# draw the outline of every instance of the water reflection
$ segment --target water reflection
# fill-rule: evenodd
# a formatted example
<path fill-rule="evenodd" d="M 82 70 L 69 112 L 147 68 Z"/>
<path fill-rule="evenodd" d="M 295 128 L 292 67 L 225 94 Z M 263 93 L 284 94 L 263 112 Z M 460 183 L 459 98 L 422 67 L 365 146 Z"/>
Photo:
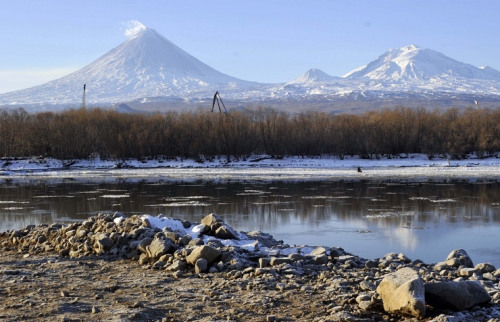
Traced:
<path fill-rule="evenodd" d="M 262 230 L 293 244 L 314 244 L 340 246 L 351 252 L 370 258 L 379 257 L 390 251 L 397 251 L 429 261 L 443 260 L 451 249 L 461 247 L 475 253 L 480 260 L 500 265 L 500 255 L 497 250 L 500 227 L 500 182 L 433 182 L 417 183 L 395 182 L 321 182 L 294 183 L 272 182 L 267 184 L 233 183 L 221 185 L 206 183 L 186 184 L 164 183 L 141 183 L 83 184 L 79 183 L 47 184 L 42 182 L 29 185 L 3 184 L 0 188 L 0 230 L 14 229 L 31 224 L 81 220 L 98 213 L 120 211 L 129 215 L 148 213 L 155 215 L 161 213 L 168 216 L 197 221 L 210 212 L 218 212 L 230 225 L 239 230 Z"/>

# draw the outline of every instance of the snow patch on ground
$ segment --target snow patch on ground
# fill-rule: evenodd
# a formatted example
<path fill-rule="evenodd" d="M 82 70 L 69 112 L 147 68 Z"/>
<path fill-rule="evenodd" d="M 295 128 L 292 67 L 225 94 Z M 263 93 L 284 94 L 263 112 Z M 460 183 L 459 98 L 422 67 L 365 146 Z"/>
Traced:
<path fill-rule="evenodd" d="M 98 159 L 65 161 L 47 158 L 33 158 L 13 160 L 0 159 L 0 180 L 73 180 L 94 181 L 118 180 L 174 181 L 213 181 L 217 182 L 240 181 L 268 181 L 343 180 L 406 179 L 414 181 L 445 178 L 453 179 L 488 178 L 500 178 L 500 157 L 478 158 L 473 156 L 460 160 L 450 160 L 445 157 L 438 157 L 431 159 L 422 154 L 411 154 L 394 157 L 381 157 L 377 159 L 363 159 L 358 156 L 341 158 L 330 156 L 313 158 L 289 157 L 278 159 L 267 156 L 254 156 L 244 160 L 235 160 L 228 162 L 223 158 L 201 163 L 193 160 L 182 159 L 168 160 L 102 160 Z M 356 171 L 359 166 L 362 172 Z"/>

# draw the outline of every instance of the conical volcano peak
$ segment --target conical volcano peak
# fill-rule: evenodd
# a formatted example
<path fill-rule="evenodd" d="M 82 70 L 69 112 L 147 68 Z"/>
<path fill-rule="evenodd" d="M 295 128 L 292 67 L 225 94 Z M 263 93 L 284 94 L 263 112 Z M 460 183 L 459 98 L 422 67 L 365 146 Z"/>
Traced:
<path fill-rule="evenodd" d="M 159 88 L 150 81 L 155 80 L 164 88 L 169 84 L 179 84 L 183 82 L 202 84 L 218 84 L 232 82 L 238 82 L 239 80 L 221 73 L 200 61 L 183 50 L 151 28 L 145 28 L 137 32 L 137 34 L 86 67 L 82 70 L 93 69 L 107 79 L 118 72 L 126 76 L 128 84 L 131 80 L 142 87 L 148 81 L 152 87 Z M 116 80 L 125 78 L 117 75 Z"/>
<path fill-rule="evenodd" d="M 304 75 L 310 78 L 315 79 L 319 79 L 319 80 L 323 79 L 327 79 L 333 77 L 322 71 L 323 70 L 313 68 L 313 69 L 308 70 Z"/>
<path fill-rule="evenodd" d="M 81 93 L 74 88 L 80 88 L 80 84 L 87 84 L 88 91 L 86 98 L 88 103 L 96 103 L 100 102 L 113 103 L 142 98 L 167 96 L 185 97 L 189 95 L 197 95 L 209 97 L 214 91 L 223 88 L 239 88 L 257 85 L 255 83 L 244 81 L 224 74 L 203 63 L 183 50 L 151 28 L 146 28 L 142 23 L 134 33 L 132 29 L 126 35 L 129 39 L 88 65 L 73 73 L 61 78 L 33 88 L 10 93 L 7 99 L 22 103 L 25 98 L 36 104 L 48 102 L 60 104 L 67 104 L 80 102 Z"/>
<path fill-rule="evenodd" d="M 309 70 L 294 80 L 288 83 L 289 84 L 305 83 L 316 82 L 322 82 L 335 80 L 338 77 L 331 76 L 319 69 L 314 69 L 314 68 Z"/>
<path fill-rule="evenodd" d="M 172 69 L 177 71 L 181 70 L 185 72 L 193 69 L 198 69 L 202 63 L 195 58 L 191 56 L 151 28 L 147 28 L 140 31 L 133 37 L 111 51 L 103 57 L 107 57 L 116 62 L 121 62 L 125 64 L 127 69 L 131 67 L 136 70 L 143 67 L 149 69 L 162 67 L 168 70 Z"/>

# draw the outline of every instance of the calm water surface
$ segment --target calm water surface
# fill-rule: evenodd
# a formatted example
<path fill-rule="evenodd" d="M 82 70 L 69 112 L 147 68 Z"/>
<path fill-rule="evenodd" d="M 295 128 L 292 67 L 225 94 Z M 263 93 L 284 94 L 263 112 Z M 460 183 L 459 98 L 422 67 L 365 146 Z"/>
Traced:
<path fill-rule="evenodd" d="M 226 222 L 236 229 L 245 231 L 258 230 L 270 233 L 290 244 L 336 246 L 366 258 L 382 257 L 389 252 L 402 252 L 412 259 L 421 259 L 428 263 L 444 260 L 450 251 L 457 248 L 465 248 L 475 263 L 489 262 L 500 268 L 500 183 L 495 181 L 469 182 L 468 181 L 411 183 L 397 182 L 320 182 L 247 184 L 241 183 L 212 184 L 208 183 L 129 183 L 125 182 L 100 184 L 65 183 L 2 184 L 0 188 L 0 231 L 15 229 L 31 224 L 35 224 L 81 220 L 98 213 L 119 211 L 128 215 L 148 213 L 154 215 L 161 214 L 197 222 L 208 213 L 215 212 L 222 216 Z"/>

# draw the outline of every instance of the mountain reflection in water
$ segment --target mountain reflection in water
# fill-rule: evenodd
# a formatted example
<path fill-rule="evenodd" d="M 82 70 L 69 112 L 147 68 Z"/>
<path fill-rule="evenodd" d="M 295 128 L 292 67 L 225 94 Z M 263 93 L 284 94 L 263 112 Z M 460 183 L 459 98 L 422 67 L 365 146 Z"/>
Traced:
<path fill-rule="evenodd" d="M 229 183 L 223 184 L 199 183 L 195 184 L 163 183 L 118 183 L 96 184 L 69 183 L 61 184 L 36 183 L 29 185 L 3 184 L 0 188 L 0 231 L 9 230 L 35 224 L 83 220 L 100 212 L 122 212 L 127 215 L 148 213 L 154 215 L 159 214 L 199 222 L 204 215 L 214 211 L 222 216 L 226 222 L 236 229 L 245 231 L 262 230 L 290 244 L 305 244 L 343 247 L 349 252 L 368 258 L 380 257 L 389 252 L 402 252 L 411 258 L 432 262 L 444 260 L 450 251 L 456 248 L 465 248 L 475 263 L 488 262 L 500 267 L 500 252 L 498 240 L 500 233 L 500 183 L 495 181 L 469 182 L 465 181 L 408 183 L 404 182 L 322 182 L 291 183 L 273 182 L 263 184 L 249 183 Z"/>

